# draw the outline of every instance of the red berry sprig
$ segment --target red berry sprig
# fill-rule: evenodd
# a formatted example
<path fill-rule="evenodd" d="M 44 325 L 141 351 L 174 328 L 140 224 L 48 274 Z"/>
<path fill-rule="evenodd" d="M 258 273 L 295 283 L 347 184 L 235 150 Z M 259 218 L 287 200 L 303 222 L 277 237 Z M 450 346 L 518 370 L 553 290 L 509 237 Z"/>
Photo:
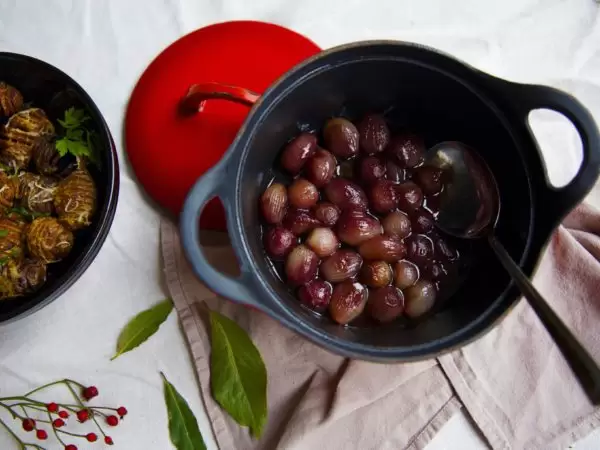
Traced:
<path fill-rule="evenodd" d="M 46 429 L 40 428 L 40 424 L 51 431 L 64 450 L 79 450 L 75 444 L 66 444 L 62 438 L 68 436 L 87 440 L 89 442 L 96 442 L 99 438 L 98 434 L 91 432 L 80 434 L 68 431 L 69 418 L 74 415 L 81 424 L 91 421 L 95 424 L 104 439 L 104 443 L 108 445 L 114 445 L 112 437 L 106 435 L 97 418 L 102 418 L 107 425 L 115 428 L 128 412 L 124 405 L 117 408 L 89 406 L 84 403 L 98 396 L 99 392 L 96 386 L 85 386 L 73 380 L 64 379 L 40 387 L 22 396 L 0 398 L 0 407 L 5 409 L 11 413 L 14 419 L 19 420 L 23 429 L 27 432 L 35 432 L 35 436 L 40 442 L 49 439 L 49 433 Z M 35 393 L 56 385 L 64 385 L 75 399 L 76 404 L 67 404 L 56 402 L 44 403 L 32 397 Z M 22 448 L 34 448 L 40 450 L 45 450 L 41 445 L 24 442 L 0 417 L 0 424 L 6 428 Z"/>

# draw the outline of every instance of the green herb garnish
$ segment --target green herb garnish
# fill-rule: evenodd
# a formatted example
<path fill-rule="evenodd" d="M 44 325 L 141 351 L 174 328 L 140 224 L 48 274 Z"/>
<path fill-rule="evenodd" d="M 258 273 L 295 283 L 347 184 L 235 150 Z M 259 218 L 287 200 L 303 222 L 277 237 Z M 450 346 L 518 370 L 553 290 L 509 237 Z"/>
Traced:
<path fill-rule="evenodd" d="M 0 229 L 0 237 L 6 237 L 8 234 L 8 230 L 2 229 Z"/>
<path fill-rule="evenodd" d="M 31 211 L 21 206 L 17 206 L 10 209 L 9 212 L 11 212 L 19 214 L 24 217 L 30 220 L 33 220 L 39 217 L 45 217 L 51 215 L 48 213 L 46 213 Z"/>
<path fill-rule="evenodd" d="M 78 158 L 85 157 L 97 165 L 97 161 L 94 142 L 95 140 L 95 132 L 85 127 L 84 124 L 91 120 L 84 110 L 71 107 L 65 111 L 63 120 L 57 119 L 64 130 L 64 136 L 56 140 L 55 146 L 60 156 L 62 157 L 69 153 Z"/>
<path fill-rule="evenodd" d="M 0 260 L 0 266 L 2 266 L 6 264 L 9 260 L 9 258 L 7 257 L 1 257 Z"/>

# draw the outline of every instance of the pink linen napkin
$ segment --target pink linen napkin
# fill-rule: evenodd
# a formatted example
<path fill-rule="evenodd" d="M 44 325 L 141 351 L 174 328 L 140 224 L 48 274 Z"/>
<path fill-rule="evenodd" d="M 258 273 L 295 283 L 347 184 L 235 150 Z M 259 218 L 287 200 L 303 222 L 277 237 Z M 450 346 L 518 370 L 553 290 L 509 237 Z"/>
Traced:
<path fill-rule="evenodd" d="M 327 352 L 288 330 L 263 314 L 234 304 L 215 295 L 195 277 L 183 255 L 175 225 L 165 219 L 161 227 L 161 240 L 167 284 L 190 345 L 200 382 L 201 391 L 220 449 L 274 449 L 297 450 L 321 448 L 335 449 L 422 449 L 457 410 L 464 406 L 493 449 L 563 449 L 588 433 L 600 423 L 600 411 L 594 411 L 532 310 L 522 301 L 501 324 L 484 337 L 464 348 L 435 360 L 399 365 L 383 365 L 345 359 Z M 535 284 L 596 358 L 600 359 L 600 336 L 596 331 L 600 318 L 600 212 L 583 204 L 570 215 L 554 235 L 535 277 Z M 209 365 L 210 345 L 201 307 L 203 302 L 231 317 L 247 330 L 263 356 L 268 372 L 269 422 L 260 441 L 253 441 L 246 430 L 238 427 L 211 398 Z M 217 268 L 225 272 L 236 272 L 236 262 L 225 234 L 211 232 L 205 253 Z"/>

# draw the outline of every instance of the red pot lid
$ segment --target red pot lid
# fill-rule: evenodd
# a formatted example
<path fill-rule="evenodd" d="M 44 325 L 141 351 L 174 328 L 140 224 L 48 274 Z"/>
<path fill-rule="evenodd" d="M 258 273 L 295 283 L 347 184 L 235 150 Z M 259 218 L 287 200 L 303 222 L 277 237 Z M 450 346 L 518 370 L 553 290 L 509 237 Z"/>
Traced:
<path fill-rule="evenodd" d="M 214 82 L 246 88 L 261 93 L 281 75 L 298 63 L 320 51 L 314 43 L 293 31 L 273 24 L 251 21 L 232 21 L 209 26 L 188 34 L 165 49 L 148 67 L 138 82 L 129 101 L 125 122 L 125 141 L 128 157 L 138 179 L 148 194 L 161 206 L 178 216 L 188 191 L 200 176 L 217 163 L 235 137 L 249 110 L 247 106 L 224 100 L 208 100 L 200 113 L 188 117 L 178 114 L 178 107 L 192 84 Z M 201 228 L 225 230 L 225 219 L 222 205 L 215 199 L 205 207 L 200 223 Z"/>

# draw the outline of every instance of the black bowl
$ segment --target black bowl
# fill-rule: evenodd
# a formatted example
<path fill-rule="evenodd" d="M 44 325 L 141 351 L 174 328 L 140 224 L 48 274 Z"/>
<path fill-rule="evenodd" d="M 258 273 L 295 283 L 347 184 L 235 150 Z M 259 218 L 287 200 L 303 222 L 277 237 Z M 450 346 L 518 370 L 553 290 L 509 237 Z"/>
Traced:
<path fill-rule="evenodd" d="M 93 124 L 88 125 L 98 134 L 100 146 L 98 168 L 92 165 L 88 167 L 97 187 L 98 205 L 92 225 L 76 233 L 74 246 L 68 257 L 58 263 L 49 265 L 47 282 L 36 293 L 21 297 L 0 301 L 0 323 L 11 321 L 33 313 L 57 298 L 67 290 L 85 271 L 97 255 L 106 238 L 113 220 L 117 204 L 119 185 L 119 167 L 115 145 L 107 125 L 98 108 L 94 102 L 81 86 L 65 73 L 47 63 L 25 55 L 0 52 L 0 80 L 16 87 L 23 95 L 25 102 L 31 102 L 33 106 L 43 108 L 55 124 L 68 107 L 84 108 L 92 119 Z"/>

